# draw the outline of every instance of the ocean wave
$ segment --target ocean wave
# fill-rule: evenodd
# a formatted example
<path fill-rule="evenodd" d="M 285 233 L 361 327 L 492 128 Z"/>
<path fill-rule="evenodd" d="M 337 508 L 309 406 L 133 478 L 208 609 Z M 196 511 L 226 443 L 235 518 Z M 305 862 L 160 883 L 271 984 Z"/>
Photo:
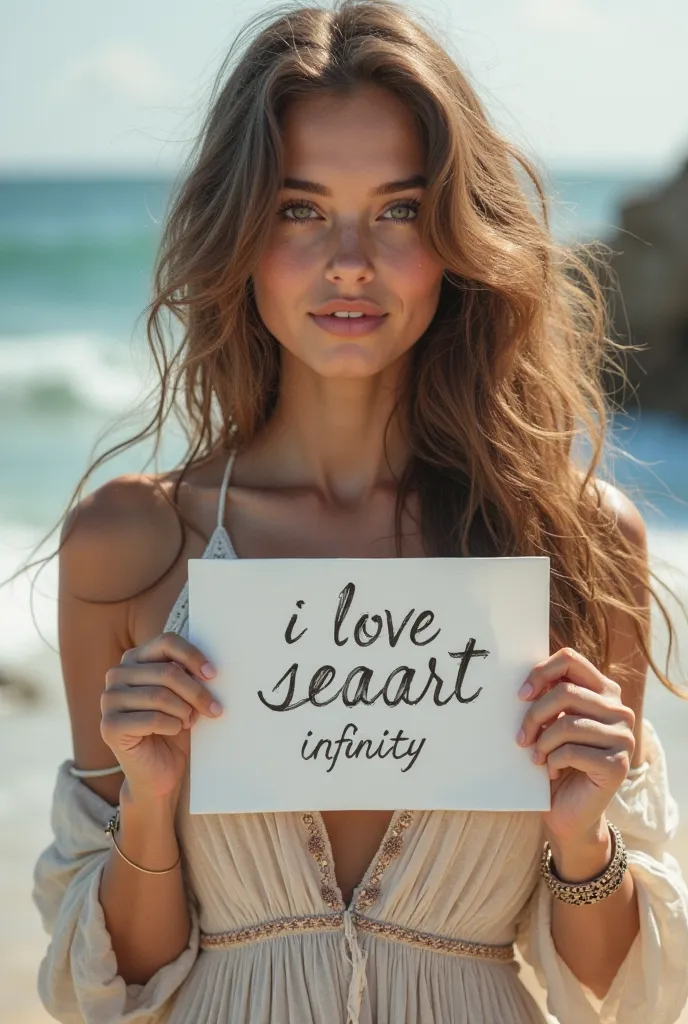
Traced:
<path fill-rule="evenodd" d="M 151 382 L 147 352 L 132 352 L 132 347 L 105 336 L 88 332 L 56 332 L 47 334 L 0 338 L 0 415 L 6 420 L 25 415 L 59 416 L 88 413 L 112 415 L 124 411 L 138 401 Z"/>

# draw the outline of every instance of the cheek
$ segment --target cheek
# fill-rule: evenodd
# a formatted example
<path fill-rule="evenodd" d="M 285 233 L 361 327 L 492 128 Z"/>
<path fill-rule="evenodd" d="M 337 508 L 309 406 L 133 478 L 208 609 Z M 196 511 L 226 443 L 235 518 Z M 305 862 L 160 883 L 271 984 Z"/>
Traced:
<path fill-rule="evenodd" d="M 303 289 L 307 272 L 314 267 L 314 254 L 305 248 L 285 242 L 271 245 L 259 259 L 253 276 L 257 299 L 274 300 L 283 294 L 289 294 L 293 300 L 294 296 Z"/>
<path fill-rule="evenodd" d="M 269 331 L 283 342 L 295 329 L 295 320 L 304 304 L 308 307 L 307 297 L 314 292 L 313 279 L 316 272 L 312 259 L 307 259 L 305 252 L 291 245 L 271 245 L 258 260 L 253 273 L 254 296 L 259 316 Z"/>
<path fill-rule="evenodd" d="M 414 244 L 396 248 L 388 247 L 383 256 L 383 263 L 390 280 L 395 283 L 405 305 L 435 301 L 438 297 L 444 266 L 436 256 L 418 244 Z"/>

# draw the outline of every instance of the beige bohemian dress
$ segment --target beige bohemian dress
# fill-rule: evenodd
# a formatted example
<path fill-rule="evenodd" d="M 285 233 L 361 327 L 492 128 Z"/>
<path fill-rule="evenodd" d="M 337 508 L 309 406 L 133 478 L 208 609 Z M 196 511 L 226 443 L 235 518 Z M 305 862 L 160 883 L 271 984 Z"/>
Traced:
<path fill-rule="evenodd" d="M 677 827 L 677 807 L 667 788 L 665 756 L 653 727 L 644 721 L 647 762 L 630 773 L 607 812 L 625 838 L 639 899 L 641 930 L 602 1005 L 579 983 L 556 952 L 550 933 L 550 895 L 538 872 L 543 839 L 540 814 L 396 810 L 377 854 L 347 907 L 336 885 L 330 845 L 320 813 L 188 814 L 188 779 L 177 815 L 192 925 L 188 948 L 144 984 L 127 984 L 119 974 L 98 896 L 101 874 L 112 845 L 103 830 L 114 809 L 69 772 L 71 760 L 59 767 L 52 808 L 53 841 L 35 865 L 34 898 L 51 939 L 39 971 L 38 991 L 47 1010 L 65 1024 L 377 1024 L 541 1024 L 545 1019 L 521 982 L 512 946 L 515 941 L 547 989 L 551 1019 L 566 1024 L 668 1024 L 676 1020 L 688 995 L 688 891 L 675 859 L 663 849 Z M 223 524 L 225 499 L 232 461 L 229 457 L 222 486 L 216 527 L 203 558 L 237 558 Z M 187 635 L 188 596 L 185 584 L 165 627 Z"/>

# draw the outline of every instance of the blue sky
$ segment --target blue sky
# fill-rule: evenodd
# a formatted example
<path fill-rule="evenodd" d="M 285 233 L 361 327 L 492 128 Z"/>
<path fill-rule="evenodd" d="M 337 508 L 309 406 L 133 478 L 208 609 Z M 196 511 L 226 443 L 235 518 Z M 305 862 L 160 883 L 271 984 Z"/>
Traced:
<path fill-rule="evenodd" d="M 237 29 L 252 12 L 274 5 L 254 0 L 193 0 L 118 0 L 110 5 L 86 0 L 0 0 L 2 30 L 0 45 L 0 171 L 17 173 L 26 170 L 164 172 L 177 167 L 192 134 L 216 70 Z M 688 62 L 684 56 L 688 37 L 688 3 L 678 0 L 469 0 L 409 0 L 408 5 L 432 21 L 471 77 L 498 123 L 530 153 L 553 168 L 669 170 L 688 156 Z"/>

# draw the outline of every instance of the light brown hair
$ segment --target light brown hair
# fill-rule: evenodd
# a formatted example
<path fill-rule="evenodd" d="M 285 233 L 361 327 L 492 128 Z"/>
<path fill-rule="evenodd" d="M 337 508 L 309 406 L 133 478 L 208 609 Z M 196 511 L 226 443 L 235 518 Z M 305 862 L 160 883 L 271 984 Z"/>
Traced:
<path fill-rule="evenodd" d="M 106 459 L 143 438 L 154 437 L 157 453 L 164 423 L 173 410 L 186 427 L 188 446 L 177 487 L 190 465 L 214 457 L 234 443 L 245 448 L 271 416 L 280 384 L 279 344 L 260 321 L 252 292 L 251 274 L 264 238 L 268 236 L 282 178 L 281 119 L 291 99 L 323 90 L 344 95 L 369 82 L 393 91 L 413 114 L 425 146 L 427 188 L 416 225 L 425 244 L 437 252 L 446 266 L 436 316 L 414 348 L 406 389 L 399 399 L 412 459 L 399 483 L 396 524 L 398 546 L 402 508 L 411 489 L 417 492 L 426 551 L 432 555 L 547 555 L 551 560 L 552 646 L 573 646 L 605 671 L 609 668 L 609 613 L 616 608 L 632 615 L 639 644 L 662 682 L 679 692 L 651 658 L 646 611 L 638 608 L 632 585 L 640 581 L 650 589 L 674 635 L 666 610 L 646 573 L 643 552 L 626 538 L 593 483 L 604 452 L 608 411 L 602 376 L 615 347 L 608 339 L 603 290 L 587 259 L 555 244 L 548 229 L 546 200 L 536 168 L 494 129 L 466 76 L 421 20 L 390 0 L 340 0 L 331 8 L 288 4 L 251 19 L 237 36 L 212 89 L 208 112 L 167 210 L 154 271 L 152 300 L 146 310 L 146 333 L 159 375 L 154 413 L 143 430 L 100 456 L 81 478 L 69 504 L 77 501 L 89 476 Z M 169 345 L 168 316 L 182 327 L 177 349 Z M 587 458 L 576 456 L 576 444 L 586 438 Z"/>

